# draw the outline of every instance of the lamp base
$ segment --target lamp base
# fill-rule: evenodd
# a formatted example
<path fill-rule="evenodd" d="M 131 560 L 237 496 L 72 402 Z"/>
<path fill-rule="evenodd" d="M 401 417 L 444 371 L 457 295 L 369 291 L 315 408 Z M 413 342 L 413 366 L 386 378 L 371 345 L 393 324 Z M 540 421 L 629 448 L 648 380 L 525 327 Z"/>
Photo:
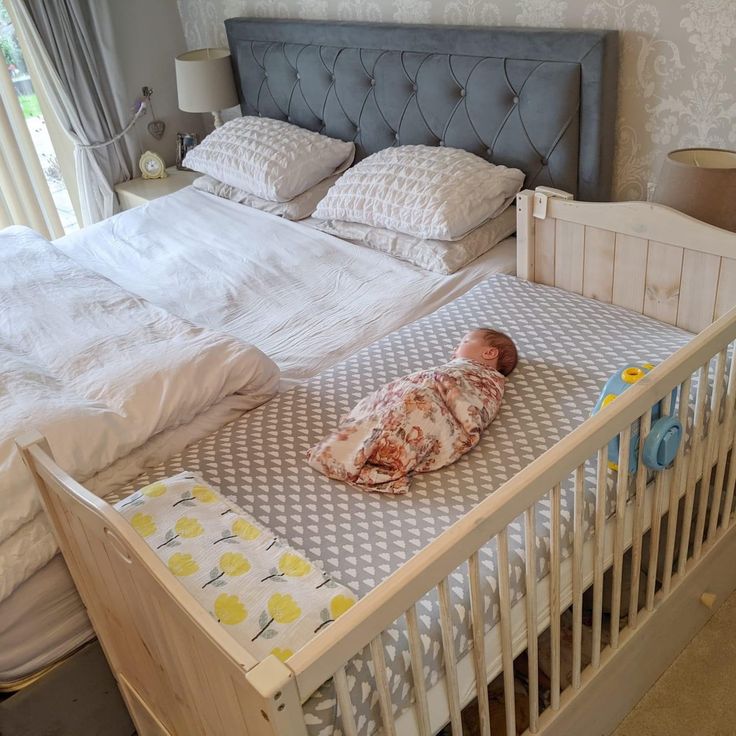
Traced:
<path fill-rule="evenodd" d="M 223 124 L 223 120 L 221 115 L 221 111 L 217 110 L 219 111 L 213 111 L 212 113 L 214 120 L 214 127 L 217 128 L 221 127 Z"/>

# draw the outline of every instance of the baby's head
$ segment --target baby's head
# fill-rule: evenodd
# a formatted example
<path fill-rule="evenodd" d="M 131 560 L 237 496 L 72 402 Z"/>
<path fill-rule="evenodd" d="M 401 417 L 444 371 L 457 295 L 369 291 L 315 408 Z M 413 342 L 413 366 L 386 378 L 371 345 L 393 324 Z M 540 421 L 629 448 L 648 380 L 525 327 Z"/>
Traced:
<path fill-rule="evenodd" d="M 499 331 L 489 328 L 477 328 L 466 333 L 453 354 L 453 358 L 465 358 L 476 362 L 499 371 L 502 375 L 507 376 L 513 371 L 516 366 L 518 359 L 517 349 L 512 339 L 507 335 Z"/>

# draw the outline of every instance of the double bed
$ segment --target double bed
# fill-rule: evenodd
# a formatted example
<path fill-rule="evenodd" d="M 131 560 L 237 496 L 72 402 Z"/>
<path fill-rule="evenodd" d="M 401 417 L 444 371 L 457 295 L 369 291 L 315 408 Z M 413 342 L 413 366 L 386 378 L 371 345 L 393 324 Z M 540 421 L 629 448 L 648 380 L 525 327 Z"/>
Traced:
<path fill-rule="evenodd" d="M 108 499 L 183 470 L 195 472 L 360 599 L 295 651 L 258 658 L 250 644 L 274 622 L 266 614 L 259 633 L 245 640 L 231 634 L 247 614 L 218 622 L 119 514 L 64 473 L 37 434 L 20 442 L 137 727 L 144 734 L 246 733 L 281 736 L 317 733 L 429 735 L 449 722 L 454 734 L 462 732 L 462 709 L 475 695 L 480 733 L 489 734 L 487 683 L 503 676 L 505 733 L 516 733 L 515 657 L 527 663 L 529 732 L 551 734 L 609 732 L 710 614 L 716 602 L 736 588 L 733 455 L 736 432 L 736 265 L 734 236 L 662 207 L 642 203 L 602 204 L 573 201 L 552 184 L 590 200 L 607 196 L 615 93 L 615 36 L 605 32 L 517 31 L 234 20 L 227 26 L 246 113 L 276 116 L 357 141 L 359 155 L 399 142 L 457 146 L 524 169 L 530 187 L 517 198 L 517 277 L 498 272 L 456 285 L 457 299 L 406 304 L 406 294 L 392 294 L 389 318 L 335 352 L 301 369 L 271 342 L 289 377 L 307 380 L 189 446 L 158 465 L 150 454 L 143 475 Z M 506 328 L 517 338 L 521 359 L 499 417 L 472 453 L 436 473 L 414 478 L 407 496 L 369 495 L 317 475 L 299 459 L 360 396 L 419 365 L 442 361 L 463 332 L 478 320 Z M 161 235 L 144 245 L 121 243 L 123 254 L 99 256 L 82 247 L 67 250 L 111 277 L 137 253 L 152 252 L 152 282 L 164 277 L 170 255 L 155 256 Z M 250 340 L 250 324 L 233 311 L 196 296 L 187 307 L 177 295 L 168 307 Z M 640 366 L 629 389 L 589 417 L 607 376 L 628 374 L 630 365 Z M 572 618 L 570 680 L 561 667 L 561 617 Z M 541 646 L 551 661 L 550 703 L 540 700 Z M 678 417 L 682 442 L 657 433 L 661 413 Z M 334 301 L 323 317 L 330 325 L 345 310 Z M 583 638 L 583 611 L 591 616 L 591 638 Z M 137 285 L 154 302 L 156 285 Z M 187 282 L 157 297 L 186 292 Z M 650 437 L 659 443 L 646 459 Z M 226 294 L 218 277 L 213 293 Z M 365 329 L 360 315 L 350 329 Z"/>
<path fill-rule="evenodd" d="M 610 188 L 616 93 L 616 34 L 600 31 L 446 28 L 234 19 L 226 23 L 244 114 L 275 117 L 355 142 L 357 158 L 400 142 L 455 146 L 527 172 L 527 185 L 557 186 L 586 199 L 606 199 Z M 189 188 L 57 241 L 57 248 L 80 266 L 97 273 L 179 317 L 256 344 L 282 369 L 283 389 L 311 377 L 385 335 L 455 299 L 493 273 L 512 273 L 515 268 L 515 243 L 511 238 L 451 276 L 442 276 L 285 220 Z M 0 680 L 14 687 L 93 635 L 64 566 L 56 558 L 1 601 Z M 239 411 L 225 404 L 205 413 L 173 435 L 147 444 L 86 482 L 100 494 L 109 492 L 238 416 Z M 38 611 L 37 624 L 28 610 Z"/>

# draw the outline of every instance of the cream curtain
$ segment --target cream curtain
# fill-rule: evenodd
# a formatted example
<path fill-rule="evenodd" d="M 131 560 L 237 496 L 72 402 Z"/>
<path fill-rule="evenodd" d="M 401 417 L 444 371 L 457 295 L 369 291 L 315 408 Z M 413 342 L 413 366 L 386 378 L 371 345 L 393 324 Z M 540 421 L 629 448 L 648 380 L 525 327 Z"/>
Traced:
<path fill-rule="evenodd" d="M 131 160 L 124 144 L 114 144 L 104 149 L 91 149 L 84 146 L 109 138 L 122 126 L 111 107 L 109 97 L 118 91 L 119 81 L 105 69 L 101 59 L 105 49 L 98 47 L 110 32 L 110 21 L 103 4 L 97 5 L 69 0 L 56 4 L 40 0 L 5 0 L 26 57 L 30 57 L 37 72 L 34 84 L 41 85 L 57 119 L 74 144 L 74 155 L 83 224 L 87 225 L 113 215 L 117 208 L 117 199 L 113 188 L 114 182 L 131 178 Z M 51 44 L 54 58 L 47 47 L 47 42 Z"/>
<path fill-rule="evenodd" d="M 7 66 L 3 62 L 0 66 L 0 226 L 17 225 L 28 225 L 48 238 L 56 238 L 65 234 L 51 193 L 16 94 Z"/>

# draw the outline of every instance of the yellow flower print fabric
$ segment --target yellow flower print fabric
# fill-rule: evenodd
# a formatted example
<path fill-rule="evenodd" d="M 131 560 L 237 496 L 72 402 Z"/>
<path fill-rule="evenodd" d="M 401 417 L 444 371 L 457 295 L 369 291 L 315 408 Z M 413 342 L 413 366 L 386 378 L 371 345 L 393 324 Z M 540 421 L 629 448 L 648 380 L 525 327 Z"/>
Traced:
<path fill-rule="evenodd" d="M 328 578 L 317 565 L 276 538 L 274 534 L 191 473 L 184 472 L 176 476 L 147 486 L 117 503 L 116 508 L 180 581 L 223 627 L 259 659 L 272 654 L 284 662 L 311 638 L 352 607 L 356 601 L 355 595 L 345 587 Z"/>

